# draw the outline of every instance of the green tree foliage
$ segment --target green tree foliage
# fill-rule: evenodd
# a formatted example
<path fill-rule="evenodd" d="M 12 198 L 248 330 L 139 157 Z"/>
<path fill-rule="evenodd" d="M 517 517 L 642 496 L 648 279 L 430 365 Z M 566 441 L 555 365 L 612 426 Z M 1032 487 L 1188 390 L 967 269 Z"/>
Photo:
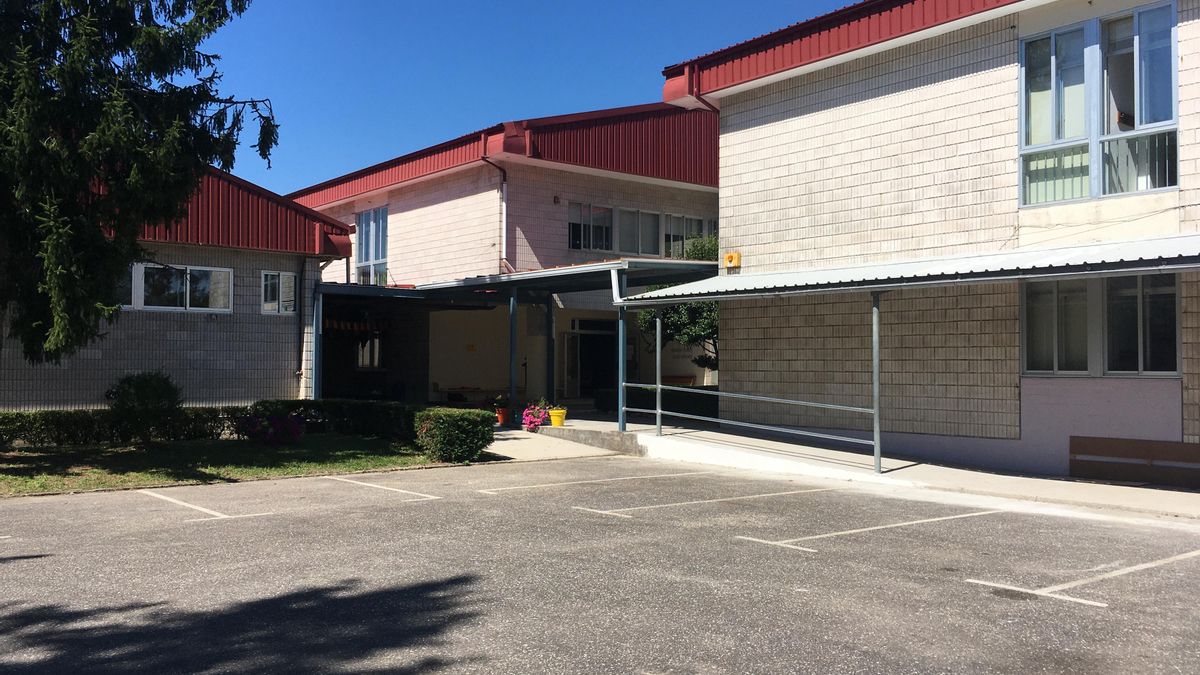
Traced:
<path fill-rule="evenodd" d="M 267 160 L 279 133 L 268 99 L 238 99 L 219 93 L 218 56 L 201 50 L 205 39 L 246 9 L 249 0 L 0 0 L 0 311 L 7 310 L 10 336 L 18 339 L 30 361 L 56 361 L 99 337 L 117 310 L 116 285 L 142 253 L 135 239 L 142 224 L 178 221 L 209 165 L 231 169 L 239 137 L 248 118 L 258 124 L 257 152 Z"/>
<path fill-rule="evenodd" d="M 696 365 L 712 370 L 718 370 L 718 351 L 719 311 L 717 302 L 696 302 L 669 306 L 655 310 L 644 310 L 638 313 L 638 323 L 641 334 L 653 340 L 656 316 L 661 312 L 663 319 L 663 342 L 674 341 L 680 344 L 698 347 L 703 351 L 691 359 Z M 690 240 L 685 247 L 685 257 L 694 260 L 717 260 L 719 253 L 718 239 L 713 237 Z"/>

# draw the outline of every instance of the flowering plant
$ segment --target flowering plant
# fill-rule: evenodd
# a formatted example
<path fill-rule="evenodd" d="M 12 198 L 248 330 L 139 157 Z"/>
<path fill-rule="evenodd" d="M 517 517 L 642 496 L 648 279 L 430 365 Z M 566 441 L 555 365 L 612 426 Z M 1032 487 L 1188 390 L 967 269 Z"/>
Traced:
<path fill-rule="evenodd" d="M 522 421 L 525 430 L 534 433 L 550 418 L 548 413 L 549 405 L 544 399 L 528 405 L 523 412 Z"/>

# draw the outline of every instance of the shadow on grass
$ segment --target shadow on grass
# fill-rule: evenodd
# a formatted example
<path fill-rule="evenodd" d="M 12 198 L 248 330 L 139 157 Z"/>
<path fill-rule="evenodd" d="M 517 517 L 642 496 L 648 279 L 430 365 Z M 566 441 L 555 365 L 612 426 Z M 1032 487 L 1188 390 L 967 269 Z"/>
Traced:
<path fill-rule="evenodd" d="M 299 463 L 330 464 L 349 463 L 416 454 L 408 450 L 394 447 L 389 440 L 327 434 L 305 435 L 296 446 L 271 446 L 243 440 L 183 441 L 145 446 L 109 447 L 97 446 L 59 447 L 32 447 L 0 452 L 0 476 L 27 478 L 38 476 L 77 477 L 90 470 L 115 475 L 138 473 L 153 473 L 165 480 L 185 482 L 234 482 L 239 476 L 213 470 L 219 468 L 241 471 L 267 471 Z"/>
<path fill-rule="evenodd" d="M 0 607 L 0 639 L 4 644 L 1 671 L 8 673 L 61 672 L 204 672 L 227 671 L 249 673 L 334 671 L 407 673 L 430 672 L 462 664 L 463 660 L 450 657 L 445 632 L 480 615 L 467 597 L 478 578 L 464 575 L 430 582 L 377 590 L 360 590 L 360 582 L 350 581 L 234 604 L 208 611 L 173 610 L 163 604 L 132 604 L 93 609 L 79 609 L 56 605 L 29 606 L 11 602 Z M 393 650 L 422 648 L 419 654 L 395 654 Z M 359 660 L 379 659 L 381 663 L 364 666 Z"/>

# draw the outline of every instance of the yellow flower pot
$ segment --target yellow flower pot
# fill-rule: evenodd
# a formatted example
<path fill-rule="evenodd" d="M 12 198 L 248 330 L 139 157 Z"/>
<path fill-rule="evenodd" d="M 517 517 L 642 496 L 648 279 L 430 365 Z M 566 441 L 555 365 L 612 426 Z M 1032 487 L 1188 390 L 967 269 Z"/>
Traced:
<path fill-rule="evenodd" d="M 560 427 L 564 426 L 567 412 L 565 409 L 550 409 L 549 413 L 551 425 L 555 427 Z"/>

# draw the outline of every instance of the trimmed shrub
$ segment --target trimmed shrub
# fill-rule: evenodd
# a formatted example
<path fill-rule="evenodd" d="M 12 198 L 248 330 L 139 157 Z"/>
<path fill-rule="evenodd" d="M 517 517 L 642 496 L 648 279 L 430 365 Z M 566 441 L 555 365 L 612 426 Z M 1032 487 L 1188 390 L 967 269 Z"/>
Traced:
<path fill-rule="evenodd" d="M 308 428 L 320 428 L 348 435 L 372 436 L 407 442 L 414 441 L 414 416 L 419 408 L 402 403 L 383 401 L 340 399 L 324 399 L 320 400 L 269 400 L 257 402 L 250 407 L 250 414 L 266 416 L 299 416 Z"/>
<path fill-rule="evenodd" d="M 150 371 L 125 376 L 105 393 L 109 400 L 113 423 L 118 436 L 125 441 L 136 439 L 146 444 L 156 438 L 169 438 L 175 425 L 179 424 L 182 416 L 182 401 L 181 392 L 168 375 L 160 371 Z"/>
<path fill-rule="evenodd" d="M 495 414 L 489 411 L 468 409 L 432 408 L 417 413 L 415 417 L 417 433 L 416 442 L 433 460 L 443 462 L 474 462 L 493 441 Z"/>
<path fill-rule="evenodd" d="M 237 435 L 253 441 L 274 445 L 293 445 L 299 442 L 302 432 L 304 423 L 301 417 L 294 415 L 269 415 L 251 414 L 236 419 L 235 428 Z"/>

